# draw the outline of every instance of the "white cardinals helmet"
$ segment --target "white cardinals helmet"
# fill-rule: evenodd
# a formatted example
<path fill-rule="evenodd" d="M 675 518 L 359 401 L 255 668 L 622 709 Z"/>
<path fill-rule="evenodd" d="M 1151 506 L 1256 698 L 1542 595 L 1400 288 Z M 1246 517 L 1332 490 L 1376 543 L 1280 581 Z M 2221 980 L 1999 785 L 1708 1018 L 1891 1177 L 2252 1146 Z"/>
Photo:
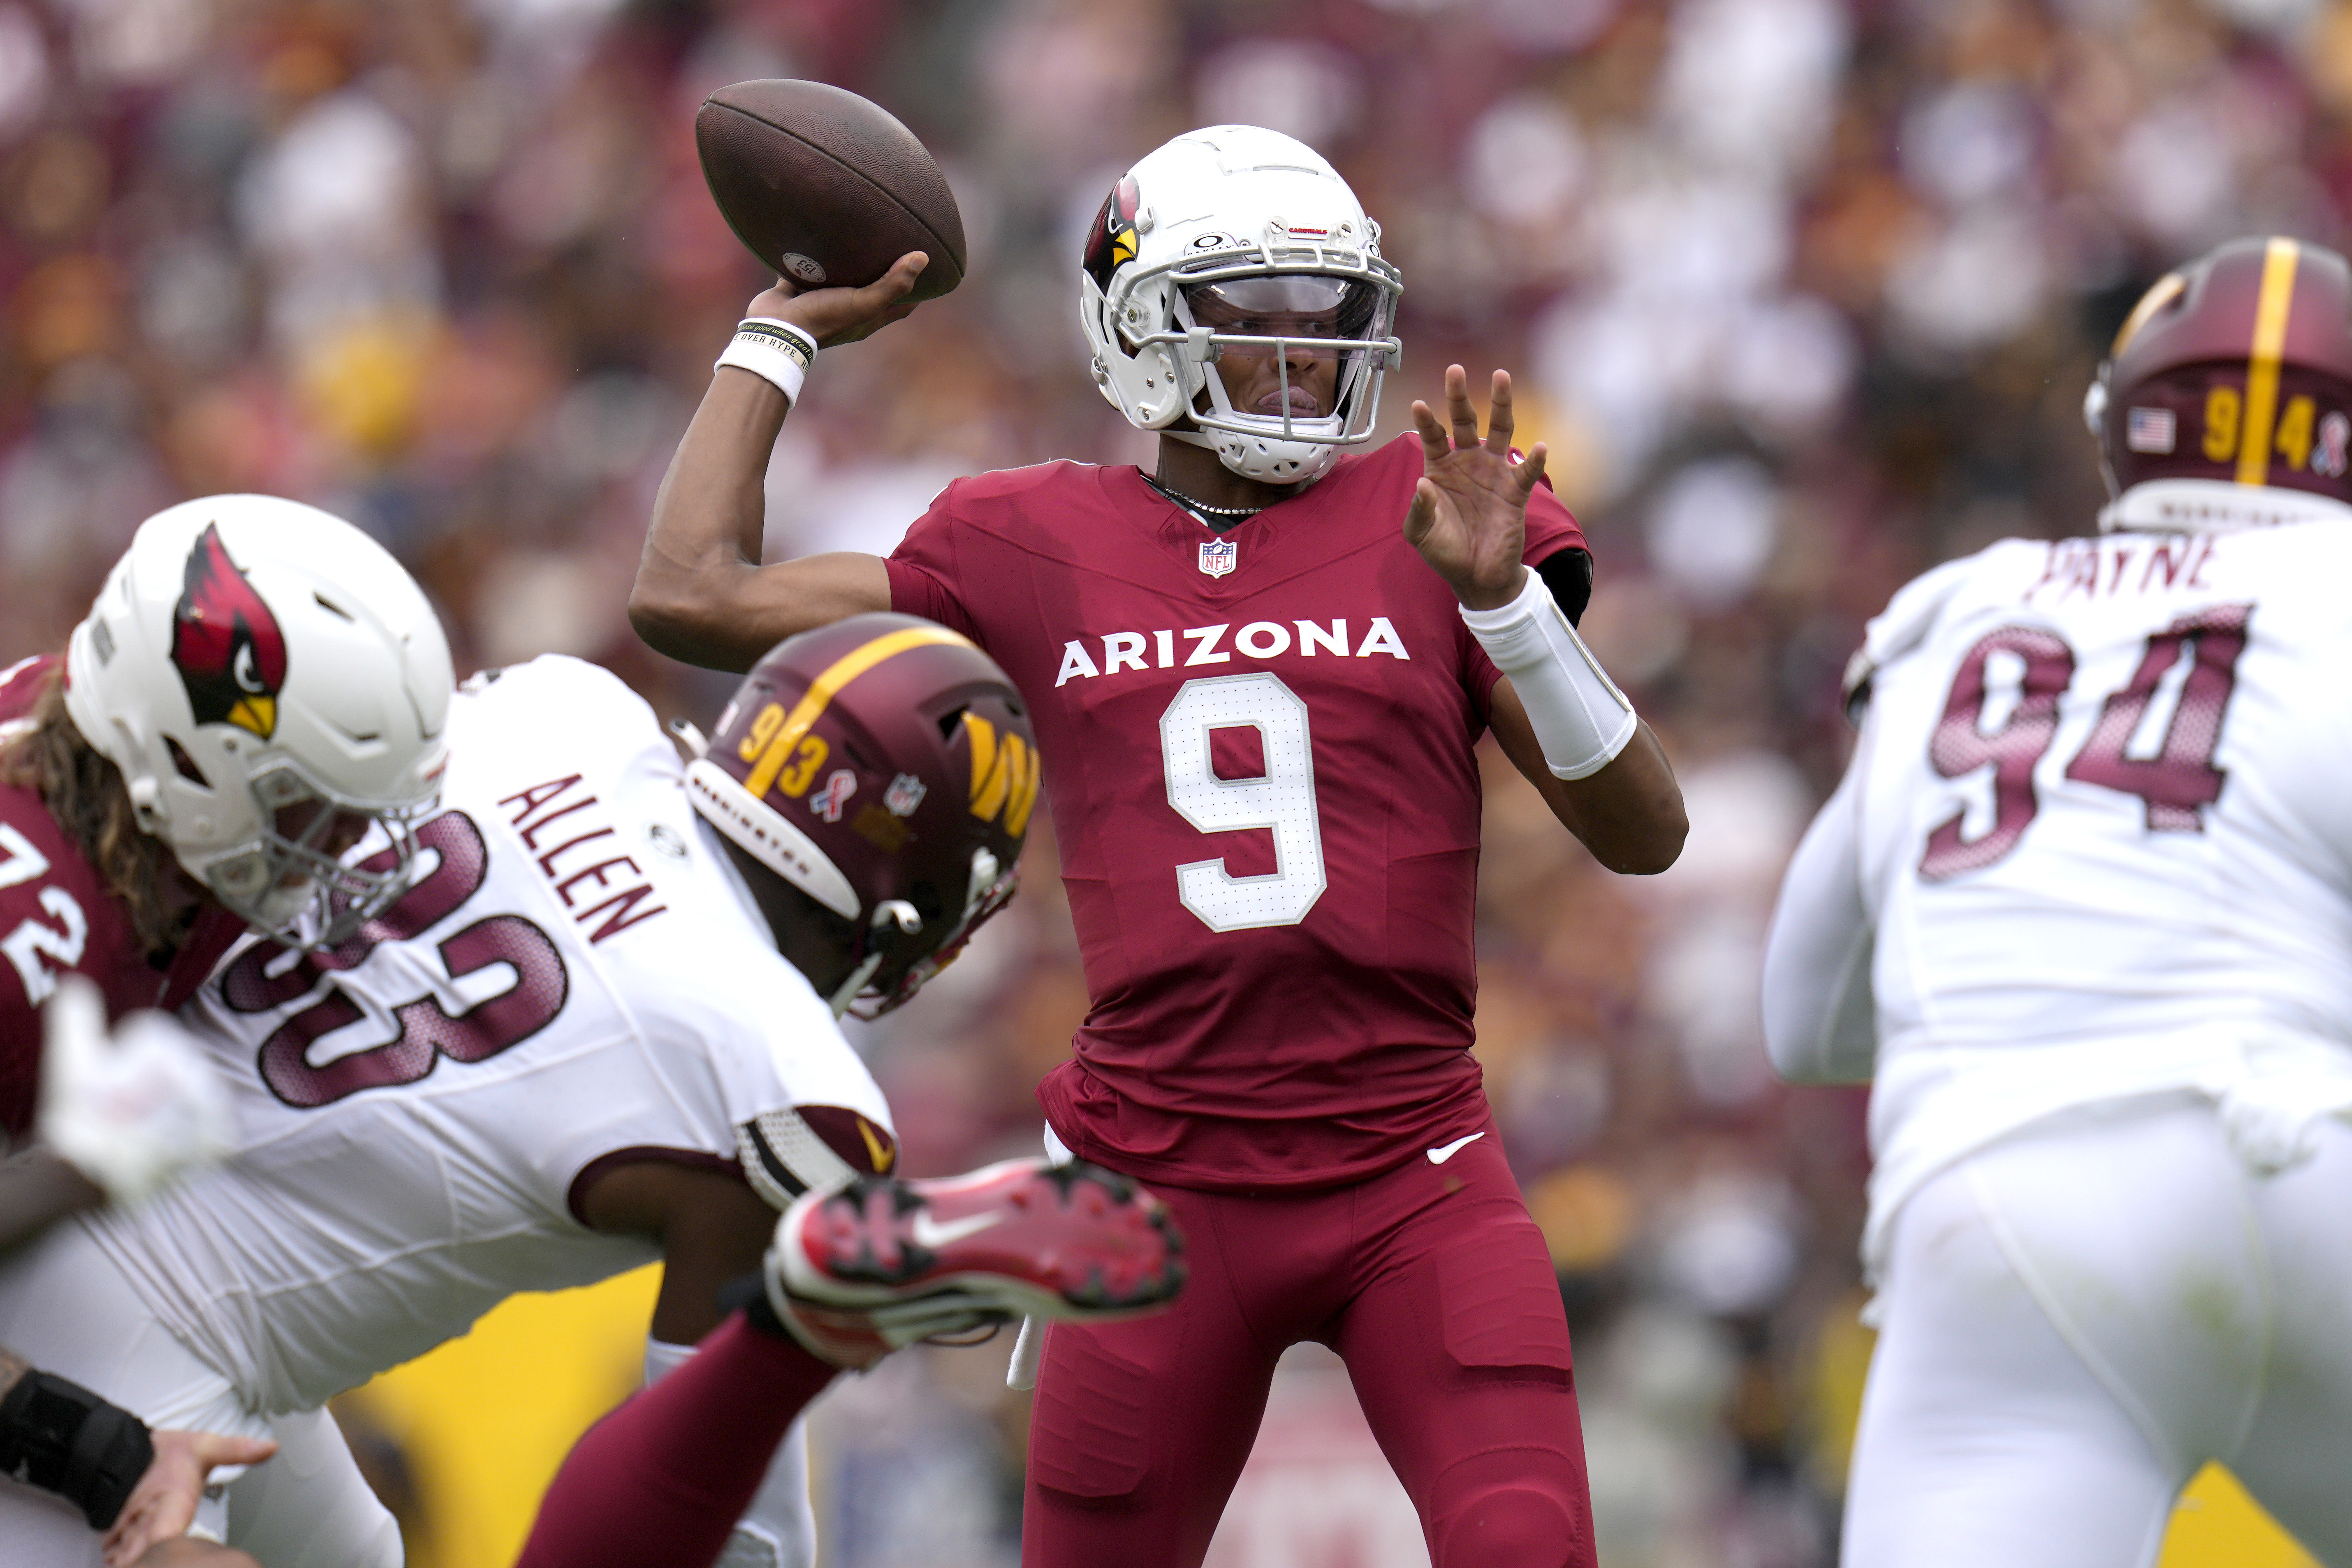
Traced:
<path fill-rule="evenodd" d="M 1342 447 L 1372 437 L 1383 374 L 1402 363 L 1402 342 L 1391 334 L 1402 275 L 1379 255 L 1379 228 L 1326 160 L 1292 137 L 1255 127 L 1228 125 L 1187 132 L 1145 157 L 1116 184 L 1089 234 L 1081 271 L 1081 317 L 1098 386 L 1132 425 L 1211 447 L 1236 474 L 1272 484 L 1301 483 L 1327 473 Z M 1282 370 L 1277 413 L 1236 410 L 1213 364 L 1227 348 L 1274 354 Z M 1297 356 L 1339 358 L 1335 406 L 1297 417 L 1287 365 Z M 1270 317 L 1303 327 L 1301 335 L 1271 335 L 1242 330 Z"/>
<path fill-rule="evenodd" d="M 182 503 L 145 521 L 68 644 L 66 710 L 84 738 L 120 769 L 142 827 L 169 843 L 184 869 L 228 908 L 264 931 L 303 946 L 333 945 L 395 900 L 414 879 L 414 822 L 435 805 L 446 760 L 446 724 L 453 687 L 451 658 L 441 626 L 421 589 L 392 555 L 353 526 L 310 506 L 263 495 L 224 495 Z M 391 869 L 371 873 L 340 863 L 335 854 L 370 823 L 383 826 L 395 851 Z"/>

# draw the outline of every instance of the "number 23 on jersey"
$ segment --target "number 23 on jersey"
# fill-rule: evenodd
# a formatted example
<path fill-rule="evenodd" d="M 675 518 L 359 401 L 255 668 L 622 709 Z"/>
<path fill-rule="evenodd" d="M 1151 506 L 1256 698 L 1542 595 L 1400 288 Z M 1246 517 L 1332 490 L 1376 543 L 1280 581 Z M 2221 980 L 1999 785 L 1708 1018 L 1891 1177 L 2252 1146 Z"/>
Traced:
<path fill-rule="evenodd" d="M 2180 617 L 2148 638 L 2134 673 L 2124 688 L 2107 696 L 2087 741 L 2064 770 L 2065 779 L 2137 795 L 2145 803 L 2147 830 L 2153 832 L 2202 831 L 2200 809 L 2219 799 L 2226 774 L 2212 763 L 2248 632 L 2251 603 L 2212 606 Z M 1929 743 L 1928 761 L 1938 775 L 1954 780 L 1990 766 L 1994 820 L 1990 828 L 1975 838 L 1962 837 L 1965 810 L 1931 830 L 1918 869 L 1923 880 L 1939 881 L 1991 866 L 2012 853 L 2041 807 L 2033 773 L 2056 737 L 2060 704 L 2075 673 L 2076 654 L 2062 636 L 2047 627 L 2011 626 L 1986 634 L 1963 656 Z M 1982 728 L 1992 693 L 1987 668 L 1999 656 L 2018 667 L 2014 701 L 1992 731 Z M 2168 693 L 2170 717 L 2152 746 L 2141 732 Z"/>

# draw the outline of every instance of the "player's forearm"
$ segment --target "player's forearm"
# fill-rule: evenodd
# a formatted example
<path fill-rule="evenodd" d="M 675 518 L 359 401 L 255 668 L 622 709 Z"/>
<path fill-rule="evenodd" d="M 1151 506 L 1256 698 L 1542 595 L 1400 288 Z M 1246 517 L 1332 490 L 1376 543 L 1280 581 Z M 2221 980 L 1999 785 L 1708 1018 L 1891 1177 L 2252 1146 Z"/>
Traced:
<path fill-rule="evenodd" d="M 1614 759 L 1581 779 L 1566 780 L 1554 773 L 1524 703 L 1507 677 L 1496 684 L 1491 696 L 1490 724 L 1505 754 L 1539 793 L 1555 816 L 1604 866 L 1621 874 L 1653 874 L 1664 870 L 1677 859 L 1688 827 L 1680 789 L 1663 748 L 1646 723 L 1638 721 Z"/>
<path fill-rule="evenodd" d="M 789 406 L 781 392 L 756 375 L 729 366 L 717 372 L 660 487 L 628 608 L 632 624 L 649 647 L 684 661 L 724 669 L 745 670 L 782 637 L 861 612 L 888 608 L 888 582 L 878 557 L 842 552 L 762 567 L 766 463 Z"/>
<path fill-rule="evenodd" d="M 137 1560 L 138 1568 L 258 1568 L 255 1560 L 244 1552 L 199 1540 L 182 1537 L 152 1546 Z"/>
<path fill-rule="evenodd" d="M 1641 722 L 1620 755 L 1596 773 L 1578 781 L 1549 779 L 1569 813 L 1555 811 L 1603 865 L 1621 874 L 1655 874 L 1672 866 L 1678 858 L 1689 826 L 1679 787 L 1661 744 L 1646 724 Z"/>
<path fill-rule="evenodd" d="M 1862 895 L 1858 833 L 1855 816 L 1856 770 L 1852 769 L 1810 827 L 1787 868 L 1765 948 L 1761 983 L 1761 1013 L 1769 1057 L 1779 1075 L 1790 1083 L 1866 1083 L 1874 1069 L 1875 1029 L 1872 973 L 1873 930 Z"/>
<path fill-rule="evenodd" d="M 106 1194 L 74 1168 L 45 1149 L 35 1148 L 15 1155 L 0 1165 L 0 1254 L 40 1234 L 58 1219 L 102 1205 Z"/>

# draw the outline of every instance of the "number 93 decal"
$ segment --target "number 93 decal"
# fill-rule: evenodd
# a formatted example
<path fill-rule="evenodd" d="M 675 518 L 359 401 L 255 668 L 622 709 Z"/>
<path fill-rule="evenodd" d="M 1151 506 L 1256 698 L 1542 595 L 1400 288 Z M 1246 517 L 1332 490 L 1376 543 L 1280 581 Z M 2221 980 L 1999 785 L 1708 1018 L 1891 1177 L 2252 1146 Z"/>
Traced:
<path fill-rule="evenodd" d="M 441 1057 L 469 1063 L 486 1060 L 536 1035 L 560 1015 L 568 996 L 568 974 L 555 943 L 535 923 L 517 914 L 499 914 L 468 924 L 435 946 L 453 982 L 505 963 L 514 973 L 511 986 L 452 1014 L 431 994 L 390 1008 L 395 1037 L 314 1066 L 308 1053 L 317 1041 L 362 1021 L 368 1015 L 339 986 L 291 1016 L 265 1040 L 257 1056 L 260 1075 L 276 1098 L 297 1109 L 320 1108 L 361 1090 L 415 1083 L 429 1075 Z M 322 975 L 356 969 L 381 945 L 410 941 L 457 910 L 480 890 L 488 873 L 486 844 L 478 826 L 460 811 L 433 818 L 416 832 L 419 845 L 436 853 L 437 864 L 391 909 L 337 948 L 301 955 L 274 974 L 271 966 L 286 962 L 286 950 L 266 942 L 250 949 L 225 973 L 221 994 L 229 1008 L 246 1015 L 268 1011 L 309 994 Z M 392 868 L 391 850 L 365 861 L 361 868 L 375 873 Z"/>

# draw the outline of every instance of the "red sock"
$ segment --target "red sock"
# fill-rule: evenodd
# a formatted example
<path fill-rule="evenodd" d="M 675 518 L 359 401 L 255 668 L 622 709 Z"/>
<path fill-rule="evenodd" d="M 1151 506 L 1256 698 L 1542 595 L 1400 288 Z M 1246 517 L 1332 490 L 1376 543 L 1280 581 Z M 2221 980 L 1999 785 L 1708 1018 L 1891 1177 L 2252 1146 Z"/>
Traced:
<path fill-rule="evenodd" d="M 516 1568 L 710 1568 L 756 1491 L 793 1420 L 838 1373 L 793 1342 L 753 1329 L 739 1311 L 704 1339 L 695 1355 L 659 1383 L 635 1394 L 581 1437 L 549 1489 Z"/>

